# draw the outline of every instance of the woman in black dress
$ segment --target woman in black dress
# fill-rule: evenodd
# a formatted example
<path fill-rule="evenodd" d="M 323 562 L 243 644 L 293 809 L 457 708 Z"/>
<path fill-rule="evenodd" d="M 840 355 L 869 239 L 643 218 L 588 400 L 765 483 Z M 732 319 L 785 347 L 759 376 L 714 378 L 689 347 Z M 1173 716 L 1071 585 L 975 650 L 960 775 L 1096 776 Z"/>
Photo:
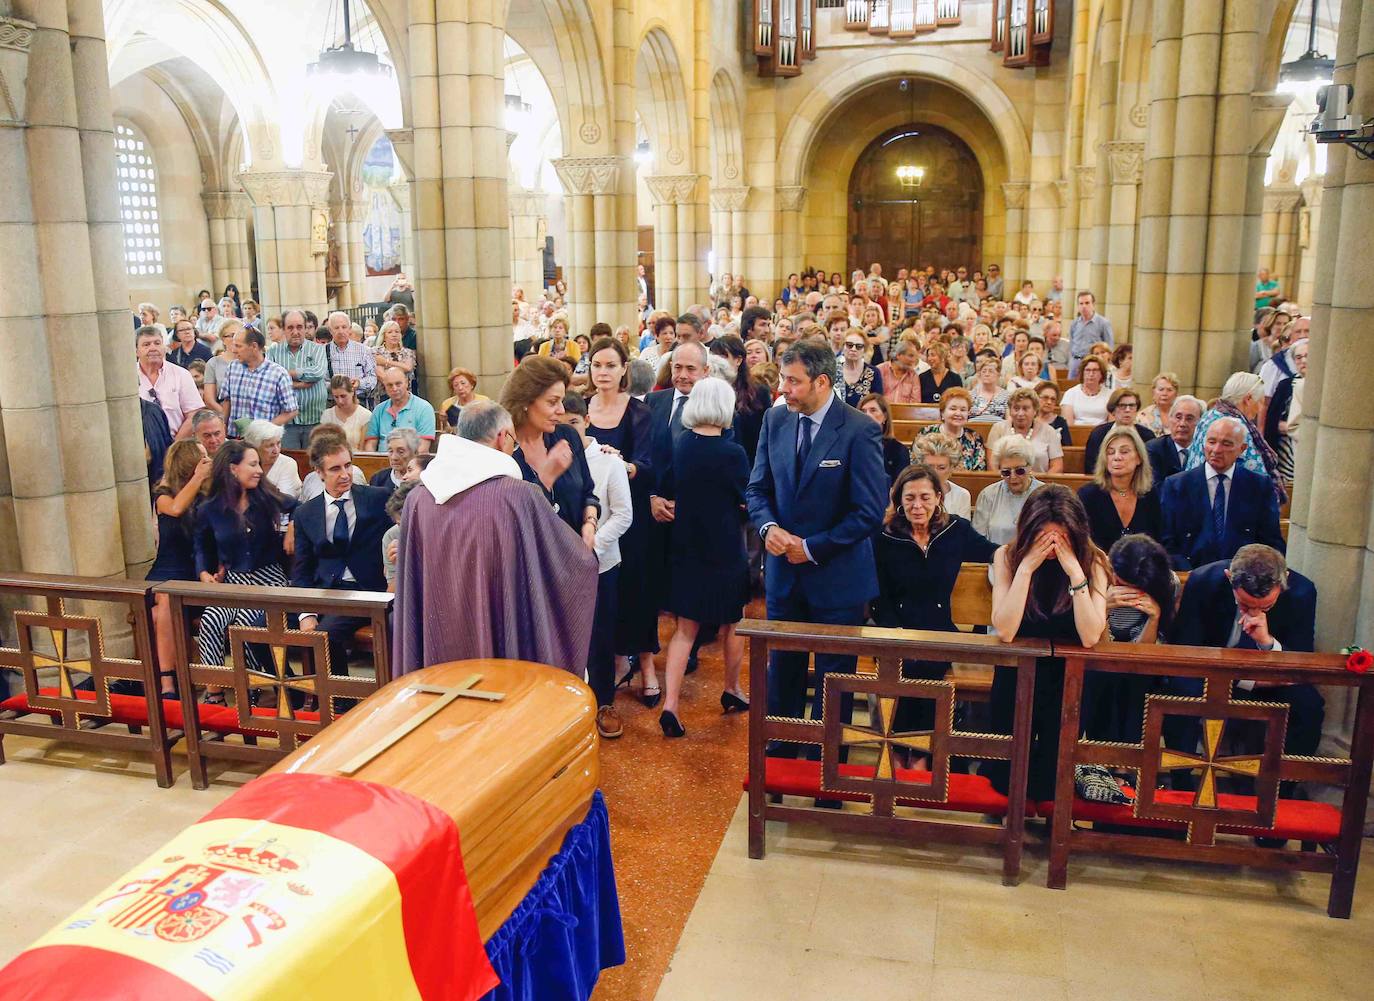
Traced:
<path fill-rule="evenodd" d="M 1099 643 L 1106 629 L 1106 598 L 1110 577 L 1106 556 L 1091 540 L 1085 511 L 1075 494 L 1062 485 L 1046 484 L 1029 497 L 1019 515 L 1016 538 L 995 552 L 992 624 L 1002 641 L 1011 642 L 1018 638 L 1038 638 L 1091 647 Z M 1043 657 L 1037 660 L 1031 722 L 1028 786 L 1029 795 L 1035 802 L 1054 798 L 1063 683 L 1063 658 Z M 1016 669 L 997 667 L 990 696 L 991 721 L 995 732 L 1011 734 L 1015 705 Z M 980 769 L 1000 793 L 1009 791 L 1009 762 L 1001 760 L 985 761 Z"/>
<path fill-rule="evenodd" d="M 297 502 L 281 494 L 266 481 L 257 451 L 238 440 L 226 442 L 214 456 L 207 495 L 196 510 L 194 544 L 196 574 L 202 582 L 286 587 L 290 584 L 282 564 L 294 551 L 294 529 L 289 517 Z M 200 661 L 214 665 L 223 664 L 228 648 L 228 629 L 234 625 L 262 627 L 266 622 L 263 610 L 211 607 L 203 610 L 198 637 Z M 253 644 L 247 647 L 246 658 L 249 668 L 261 671 L 265 666 Z M 223 702 L 222 692 L 208 693 L 206 701 Z"/>
<path fill-rule="evenodd" d="M 190 527 L 191 513 L 211 472 L 212 462 L 202 446 L 195 439 L 174 442 L 166 456 L 163 477 L 152 492 L 158 535 L 156 558 L 145 578 L 150 581 L 197 580 L 195 553 Z M 173 666 L 175 662 L 174 628 L 170 615 L 169 600 L 166 595 L 157 594 L 153 611 L 153 624 L 159 659 L 162 668 L 161 687 L 162 694 L 173 694 L 175 690 Z"/>
<path fill-rule="evenodd" d="M 677 616 L 677 628 L 667 648 L 666 689 L 660 724 L 666 737 L 683 737 L 686 732 L 679 719 L 679 699 L 691 649 L 702 622 L 718 624 L 725 661 L 725 687 L 720 700 L 725 712 L 746 710 L 749 704 L 740 686 L 744 641 L 735 631 L 748 597 L 748 568 L 744 540 L 738 529 L 750 471 L 743 447 L 722 435 L 732 422 L 736 403 L 733 389 L 723 380 L 711 377 L 698 382 L 682 411 L 684 429 L 674 447 L 673 469 L 660 478 L 657 493 L 674 503 L 671 550 L 671 589 L 666 609 Z"/>
<path fill-rule="evenodd" d="M 900 473 L 891 491 L 891 502 L 882 531 L 873 543 L 880 592 L 872 610 L 875 623 L 887 627 L 956 632 L 950 602 L 963 562 L 990 562 L 997 547 L 978 533 L 966 519 L 946 512 L 939 477 L 925 465 L 911 465 Z M 903 732 L 931 728 L 933 703 L 927 700 L 903 699 L 899 704 L 894 728 Z M 949 667 L 948 662 L 903 661 L 902 676 L 911 679 L 943 679 Z"/>
<path fill-rule="evenodd" d="M 628 393 L 628 355 L 623 345 L 611 338 L 600 338 L 591 346 L 589 369 L 594 394 L 588 402 L 589 433 L 605 448 L 616 450 L 624 463 L 630 481 L 633 515 L 631 526 L 619 540 L 621 553 L 616 632 L 617 676 L 623 676 L 630 670 L 625 658 L 637 656 L 643 693 L 659 691 L 654 656 L 659 652 L 658 615 L 650 573 L 649 531 L 652 524 L 649 501 L 653 478 L 649 406 Z"/>
<path fill-rule="evenodd" d="M 911 454 L 909 448 L 897 440 L 893 432 L 890 409 L 886 399 L 881 394 L 871 393 L 859 402 L 858 409 L 879 424 L 882 432 L 882 444 L 884 465 L 890 485 L 895 483 L 900 473 L 911 464 Z"/>
<path fill-rule="evenodd" d="M 732 384 L 736 395 L 735 417 L 732 427 L 734 438 L 744 449 L 751 468 L 755 457 L 764 417 L 773 402 L 769 388 L 751 376 L 745 353 L 744 342 L 738 336 L 728 335 L 714 340 L 708 349 L 711 354 L 728 358 L 734 366 L 735 374 Z"/>
<path fill-rule="evenodd" d="M 1124 535 L 1135 533 L 1161 538 L 1162 512 L 1158 491 L 1152 485 L 1152 473 L 1144 443 L 1134 428 L 1118 425 L 1111 428 L 1104 439 L 1093 472 L 1093 481 L 1081 487 L 1077 493 L 1087 515 L 1092 540 L 1102 551 L 1108 551 Z"/>
<path fill-rule="evenodd" d="M 577 431 L 558 422 L 563 412 L 562 402 L 571 376 L 563 363 L 552 358 L 536 356 L 524 360 L 509 377 L 502 394 L 501 404 L 511 415 L 518 447 L 513 454 L 525 480 L 540 487 L 558 515 L 573 531 L 579 534 L 589 549 L 594 549 L 599 510 L 593 481 Z"/>
<path fill-rule="evenodd" d="M 945 391 L 963 385 L 961 377 L 950 369 L 950 350 L 942 341 L 934 341 L 926 348 L 925 357 L 930 368 L 919 376 L 921 402 L 928 405 L 939 405 Z"/>

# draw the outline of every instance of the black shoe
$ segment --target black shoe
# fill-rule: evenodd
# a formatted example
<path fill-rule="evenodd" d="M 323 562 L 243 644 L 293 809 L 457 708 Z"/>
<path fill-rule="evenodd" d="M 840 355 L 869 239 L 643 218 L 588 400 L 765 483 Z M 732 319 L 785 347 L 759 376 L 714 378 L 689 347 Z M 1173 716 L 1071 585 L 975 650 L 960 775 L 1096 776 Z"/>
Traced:
<path fill-rule="evenodd" d="M 750 706 L 749 702 L 736 696 L 732 692 L 726 691 L 721 694 L 720 700 L 724 713 L 728 714 L 734 712 L 747 712 Z"/>
<path fill-rule="evenodd" d="M 680 738 L 686 736 L 686 731 L 674 713 L 667 711 L 660 713 L 659 723 L 665 737 L 672 738 Z"/>
<path fill-rule="evenodd" d="M 699 667 L 699 660 L 697 655 L 694 653 L 688 657 L 685 673 L 686 675 L 690 675 L 696 672 Z"/>
<path fill-rule="evenodd" d="M 661 700 L 662 696 L 661 689 L 656 687 L 643 690 L 640 696 L 642 702 L 648 708 L 653 708 L 657 706 Z"/>
<path fill-rule="evenodd" d="M 819 809 L 839 810 L 842 809 L 841 801 L 834 799 L 827 799 L 817 798 L 815 801 L 815 807 Z"/>

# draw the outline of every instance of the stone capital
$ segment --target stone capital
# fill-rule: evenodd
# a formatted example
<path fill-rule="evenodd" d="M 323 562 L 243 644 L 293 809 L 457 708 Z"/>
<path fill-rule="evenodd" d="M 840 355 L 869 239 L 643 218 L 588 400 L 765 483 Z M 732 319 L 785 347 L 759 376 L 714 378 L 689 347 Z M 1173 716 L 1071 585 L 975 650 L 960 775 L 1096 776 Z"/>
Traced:
<path fill-rule="evenodd" d="M 29 53 L 36 26 L 31 22 L 0 15 L 0 127 L 23 125 L 26 119 L 26 105 Z M 6 3 L 2 8 L 9 9 Z"/>
<path fill-rule="evenodd" d="M 285 171 L 251 171 L 240 174 L 237 179 L 242 185 L 255 206 L 327 206 L 332 173 L 328 171 L 289 170 Z"/>
<path fill-rule="evenodd" d="M 235 191 L 207 191 L 202 193 L 202 201 L 208 218 L 215 219 L 241 218 L 245 216 L 249 207 L 249 199 L 244 193 Z"/>
<path fill-rule="evenodd" d="M 1002 184 L 1002 188 L 1006 209 L 1022 209 L 1026 207 L 1029 190 L 1031 186 L 1029 182 L 1019 181 L 1021 182 L 1006 182 Z"/>
<path fill-rule="evenodd" d="M 1139 184 L 1142 178 L 1145 143 L 1136 141 L 1114 141 L 1103 144 L 1106 153 L 1110 174 L 1110 183 L 1115 184 Z"/>
<path fill-rule="evenodd" d="M 672 204 L 693 204 L 696 200 L 696 192 L 700 175 L 691 174 L 681 175 L 658 175 L 645 177 L 645 181 L 655 205 Z"/>
<path fill-rule="evenodd" d="M 1053 181 L 1054 188 L 1058 203 L 1060 207 L 1065 207 L 1069 205 L 1070 191 L 1070 181 L 1066 178 L 1060 178 Z"/>
<path fill-rule="evenodd" d="M 1284 119 L 1287 114 L 1288 107 L 1294 98 L 1292 94 L 1272 92 L 1268 93 L 1252 93 L 1251 98 L 1252 111 L 1251 123 L 1254 139 L 1251 149 L 1252 156 L 1268 156 Z"/>
<path fill-rule="evenodd" d="M 1292 188 L 1271 188 L 1266 190 L 1264 198 L 1264 212 L 1283 213 L 1293 211 L 1299 204 L 1302 198 L 1302 191 L 1294 187 Z"/>
<path fill-rule="evenodd" d="M 512 188 L 508 188 L 508 200 L 509 214 L 514 217 L 544 217 L 547 213 L 546 194 L 541 190 L 519 190 Z"/>
<path fill-rule="evenodd" d="M 1091 198 L 1094 192 L 1095 174 L 1095 166 L 1091 164 L 1082 164 L 1072 167 L 1079 197 L 1084 199 Z"/>
<path fill-rule="evenodd" d="M 808 190 L 803 186 L 782 186 L 775 189 L 779 209 L 783 211 L 800 211 L 804 202 Z"/>
<path fill-rule="evenodd" d="M 390 141 L 397 157 L 400 161 L 407 175 L 412 178 L 414 177 L 414 146 L 415 142 L 413 128 L 387 129 L 385 133 Z"/>
<path fill-rule="evenodd" d="M 552 161 L 566 194 L 604 195 L 617 193 L 622 165 L 624 158 L 615 156 L 574 157 L 561 157 Z"/>
<path fill-rule="evenodd" d="M 741 187 L 718 188 L 712 192 L 710 198 L 712 207 L 719 211 L 738 211 L 743 209 L 747 201 L 751 189 L 746 186 Z"/>

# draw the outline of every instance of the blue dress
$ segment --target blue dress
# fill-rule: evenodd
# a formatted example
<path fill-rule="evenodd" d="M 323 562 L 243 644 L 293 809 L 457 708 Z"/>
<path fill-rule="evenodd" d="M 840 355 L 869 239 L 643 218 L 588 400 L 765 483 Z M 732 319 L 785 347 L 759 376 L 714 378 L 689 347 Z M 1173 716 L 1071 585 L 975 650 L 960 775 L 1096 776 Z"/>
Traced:
<path fill-rule="evenodd" d="M 740 621 L 748 598 L 748 557 L 740 528 L 749 474 L 748 458 L 739 443 L 722 437 L 707 436 L 688 431 L 680 435 L 674 447 L 674 462 L 670 476 L 660 483 L 660 494 L 676 501 L 671 534 L 671 586 L 666 609 L 672 613 L 700 623 L 729 624 Z"/>
<path fill-rule="evenodd" d="M 157 512 L 158 544 L 156 556 L 153 564 L 146 574 L 146 580 L 153 581 L 184 580 L 193 581 L 198 580 L 194 544 L 189 529 L 191 514 L 189 510 L 179 517 Z"/>

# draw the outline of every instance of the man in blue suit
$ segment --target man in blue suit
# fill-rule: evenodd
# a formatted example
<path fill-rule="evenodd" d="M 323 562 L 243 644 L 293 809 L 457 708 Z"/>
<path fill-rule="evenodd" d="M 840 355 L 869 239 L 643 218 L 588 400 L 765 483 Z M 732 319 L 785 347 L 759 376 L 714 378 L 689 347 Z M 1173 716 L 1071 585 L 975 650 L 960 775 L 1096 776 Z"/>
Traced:
<path fill-rule="evenodd" d="M 887 487 L 878 425 L 837 398 L 834 392 L 835 357 L 829 346 L 802 340 L 782 354 L 781 376 L 786 407 L 771 408 L 764 420 L 747 496 L 750 518 L 763 540 L 767 554 L 765 572 L 768 619 L 857 626 L 864 621 L 866 604 L 879 593 L 871 537 L 880 525 L 885 508 Z M 773 653 L 768 676 L 768 712 L 787 717 L 804 716 L 807 657 L 806 653 Z M 822 717 L 823 677 L 830 671 L 853 672 L 856 657 L 818 653 L 812 719 Z"/>
<path fill-rule="evenodd" d="M 1204 465 L 1170 476 L 1164 483 L 1160 498 L 1164 517 L 1161 541 L 1179 570 L 1230 559 L 1244 544 L 1261 543 L 1284 553 L 1286 547 L 1279 526 L 1279 506 L 1270 478 L 1254 473 L 1236 463 L 1246 445 L 1245 429 L 1239 420 L 1227 417 L 1214 421 L 1207 430 L 1203 446 Z"/>
<path fill-rule="evenodd" d="M 323 438 L 313 443 L 309 453 L 312 466 L 323 480 L 324 492 L 296 508 L 294 513 L 295 549 L 292 586 L 302 588 L 332 588 L 369 591 L 387 591 L 382 559 L 381 539 L 392 523 L 385 510 L 390 491 L 368 486 L 354 486 L 351 475 L 351 453 L 348 447 Z M 331 674 L 347 674 L 348 644 L 355 632 L 370 621 L 360 617 L 303 613 L 299 619 L 302 631 L 322 630 L 328 637 Z"/>
<path fill-rule="evenodd" d="M 1164 481 L 1185 468 L 1187 452 L 1192 442 L 1198 422 L 1204 410 L 1204 404 L 1194 396 L 1182 395 L 1175 399 L 1165 423 L 1166 433 L 1146 443 L 1146 449 L 1155 485 L 1161 489 Z"/>

